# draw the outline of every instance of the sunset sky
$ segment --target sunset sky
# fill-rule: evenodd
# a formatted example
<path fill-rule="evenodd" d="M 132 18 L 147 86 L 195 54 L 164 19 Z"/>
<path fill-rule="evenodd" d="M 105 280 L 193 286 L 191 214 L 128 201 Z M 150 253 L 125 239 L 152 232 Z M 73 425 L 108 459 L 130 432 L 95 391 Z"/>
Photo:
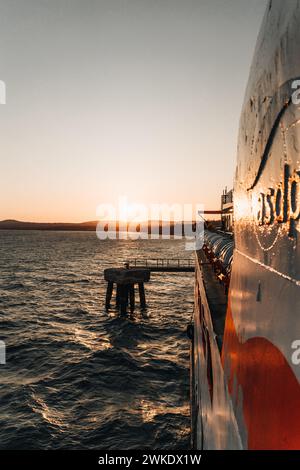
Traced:
<path fill-rule="evenodd" d="M 146 204 L 157 203 L 203 203 L 207 209 L 218 209 L 223 188 L 232 185 L 235 164 L 238 122 L 254 47 L 266 5 L 265 0 L 0 0 L 0 79 L 7 83 L 7 105 L 0 105 L 1 136 L 0 141 L 1 168 L 0 179 L 1 194 L 0 219 L 77 222 L 96 219 L 96 207 L 102 203 L 117 204 L 119 196 L 127 196 L 129 201 Z"/>

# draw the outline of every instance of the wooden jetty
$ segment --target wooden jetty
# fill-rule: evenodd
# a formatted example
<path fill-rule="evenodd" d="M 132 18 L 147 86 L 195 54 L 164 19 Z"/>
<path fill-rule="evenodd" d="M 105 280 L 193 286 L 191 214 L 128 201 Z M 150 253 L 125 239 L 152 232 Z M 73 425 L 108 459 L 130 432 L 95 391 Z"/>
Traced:
<path fill-rule="evenodd" d="M 130 306 L 130 311 L 133 312 L 135 308 L 135 285 L 137 285 L 139 291 L 140 305 L 142 309 L 146 309 L 146 301 L 144 283 L 150 281 L 150 276 L 151 272 L 194 272 L 194 259 L 167 259 L 163 258 L 141 259 L 136 258 L 132 260 L 127 261 L 122 268 L 108 268 L 104 270 L 104 278 L 107 282 L 106 300 L 105 304 L 107 311 L 110 307 L 111 301 L 114 289 L 116 286 L 116 307 L 120 310 L 121 314 L 126 314 L 128 305 Z"/>

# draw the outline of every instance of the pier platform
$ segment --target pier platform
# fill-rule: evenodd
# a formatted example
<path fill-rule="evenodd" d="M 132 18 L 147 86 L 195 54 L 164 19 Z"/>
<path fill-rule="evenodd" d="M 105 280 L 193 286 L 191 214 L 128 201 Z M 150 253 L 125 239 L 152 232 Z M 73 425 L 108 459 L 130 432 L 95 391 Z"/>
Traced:
<path fill-rule="evenodd" d="M 120 310 L 121 314 L 126 314 L 128 305 L 130 306 L 130 311 L 133 312 L 135 308 L 135 287 L 137 284 L 139 292 L 140 304 L 142 309 L 146 309 L 146 300 L 144 287 L 144 283 L 150 281 L 151 272 L 163 272 L 167 273 L 190 272 L 195 272 L 195 263 L 194 259 L 183 259 L 179 258 L 175 259 L 158 258 L 148 259 L 134 258 L 123 263 L 124 267 L 118 267 L 108 268 L 104 270 L 104 278 L 107 282 L 106 300 L 105 305 L 107 310 L 109 310 L 114 288 L 116 286 L 116 307 Z"/>
<path fill-rule="evenodd" d="M 151 272 L 195 272 L 195 260 L 189 258 L 185 259 L 181 258 L 151 258 L 145 259 L 137 258 L 128 260 L 127 263 L 130 269 L 136 268 L 147 269 Z"/>

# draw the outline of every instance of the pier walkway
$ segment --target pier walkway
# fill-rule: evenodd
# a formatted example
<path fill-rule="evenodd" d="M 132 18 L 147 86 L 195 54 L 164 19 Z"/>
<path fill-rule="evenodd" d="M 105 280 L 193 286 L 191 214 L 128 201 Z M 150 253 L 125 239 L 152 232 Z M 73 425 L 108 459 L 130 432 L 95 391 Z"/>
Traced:
<path fill-rule="evenodd" d="M 185 259 L 179 258 L 150 258 L 144 259 L 140 258 L 128 259 L 125 264 L 127 264 L 129 268 L 135 268 L 146 269 L 152 272 L 195 272 L 195 260 L 192 258 Z"/>

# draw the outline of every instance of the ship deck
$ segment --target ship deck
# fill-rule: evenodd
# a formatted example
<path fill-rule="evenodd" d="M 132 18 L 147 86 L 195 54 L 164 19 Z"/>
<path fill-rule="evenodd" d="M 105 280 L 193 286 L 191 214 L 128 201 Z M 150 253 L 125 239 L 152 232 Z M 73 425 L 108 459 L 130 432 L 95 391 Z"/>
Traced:
<path fill-rule="evenodd" d="M 219 350 L 221 353 L 225 326 L 225 321 L 227 305 L 227 296 L 223 287 L 216 277 L 211 264 L 210 265 L 203 250 L 198 250 L 197 253 L 199 263 L 202 274 L 203 282 L 209 306 L 211 315 L 212 322 Z"/>

